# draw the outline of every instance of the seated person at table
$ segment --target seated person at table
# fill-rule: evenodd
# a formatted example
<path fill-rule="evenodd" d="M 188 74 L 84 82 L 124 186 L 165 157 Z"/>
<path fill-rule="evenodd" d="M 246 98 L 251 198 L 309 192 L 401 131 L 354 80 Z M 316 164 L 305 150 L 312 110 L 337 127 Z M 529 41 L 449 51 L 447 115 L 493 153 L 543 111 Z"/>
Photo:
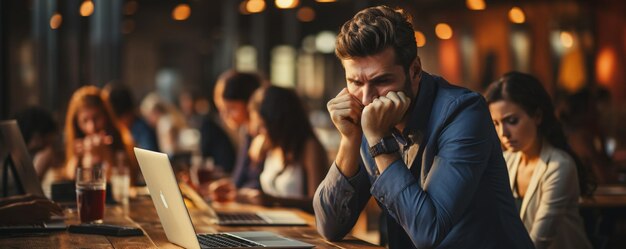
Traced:
<path fill-rule="evenodd" d="M 40 224 L 49 220 L 52 215 L 63 215 L 63 209 L 58 205 L 43 197 L 28 195 L 18 195 L 5 198 L 0 198 L 0 225 L 15 225 Z"/>
<path fill-rule="evenodd" d="M 27 147 L 29 153 L 32 157 L 34 165 L 38 178 L 42 181 L 51 168 L 62 166 L 62 151 L 58 148 L 57 143 L 60 143 L 58 125 L 50 113 L 41 107 L 30 107 L 18 113 L 14 117 L 17 121 Z"/>
<path fill-rule="evenodd" d="M 212 157 L 217 165 L 221 166 L 224 171 L 233 174 L 233 179 L 239 188 L 243 182 L 248 175 L 247 171 L 250 162 L 247 157 L 247 151 L 251 137 L 247 128 L 249 120 L 249 115 L 247 109 L 247 105 L 251 95 L 260 85 L 261 80 L 257 75 L 250 73 L 243 73 L 232 70 L 229 70 L 221 74 L 216 83 L 213 91 L 215 106 L 220 116 L 211 115 L 204 119 L 201 128 L 201 147 L 203 158 Z M 258 178 L 258 174 L 255 176 L 252 172 L 252 178 Z"/>
<path fill-rule="evenodd" d="M 389 248 L 532 248 L 532 243 L 517 213 L 507 179 L 507 173 L 498 138 L 492 125 L 487 105 L 479 94 L 450 84 L 444 79 L 423 71 L 417 49 L 413 27 L 405 11 L 382 6 L 363 9 L 343 25 L 337 39 L 335 52 L 345 69 L 346 87 L 327 104 L 331 119 L 341 135 L 337 156 L 326 177 L 318 188 L 314 200 L 315 215 L 318 232 L 328 240 L 340 240 L 350 232 L 368 201 L 374 196 L 387 219 Z"/>
<path fill-rule="evenodd" d="M 250 154 L 253 158 L 259 156 L 264 158 L 263 170 L 260 176 L 261 187 L 262 191 L 258 191 L 258 195 L 250 195 L 250 201 L 256 204 L 295 207 L 312 213 L 312 198 L 327 169 L 324 165 L 328 163 L 326 152 L 317 138 L 309 121 L 307 112 L 294 90 L 273 86 L 256 90 L 249 104 L 250 119 L 250 128 L 258 134 L 252 142 Z M 260 155 L 253 155 L 261 147 L 265 147 Z"/>
<path fill-rule="evenodd" d="M 142 115 L 151 127 L 155 129 L 157 136 L 159 149 L 170 156 L 171 156 L 196 150 L 198 145 L 196 139 L 186 140 L 184 134 L 189 131 L 194 132 L 188 126 L 182 113 L 177 109 L 173 105 L 157 94 L 153 92 L 146 95 L 140 105 L 140 110 Z"/>
<path fill-rule="evenodd" d="M 117 83 L 109 83 L 103 90 L 104 98 L 109 102 L 120 125 L 125 127 L 131 134 L 136 147 L 154 151 L 159 151 L 157 138 L 155 130 L 149 126 L 145 119 L 140 115 L 135 103 L 133 95 L 131 91 L 127 86 Z"/>
<path fill-rule="evenodd" d="M 104 100 L 100 89 L 94 86 L 85 86 L 78 89 L 73 95 L 68 106 L 65 126 L 66 160 L 66 164 L 61 176 L 66 179 L 74 180 L 75 172 L 77 167 L 87 167 L 102 166 L 107 168 L 116 167 L 129 167 L 131 178 L 131 182 L 135 183 L 139 176 L 138 166 L 132 151 L 133 143 L 132 138 L 127 129 L 117 122 L 109 104 Z M 109 177 L 112 170 L 108 170 Z"/>
<path fill-rule="evenodd" d="M 215 200 L 228 200 L 228 196 L 236 197 L 237 193 L 244 194 L 251 190 L 260 190 L 259 175 L 263 168 L 261 161 L 253 161 L 249 156 L 249 150 L 252 139 L 254 135 L 248 128 L 250 119 L 248 109 L 248 105 L 251 96 L 262 84 L 260 76 L 250 73 L 245 73 L 229 70 L 221 74 L 215 86 L 214 93 L 215 105 L 226 129 L 232 133 L 231 139 L 238 147 L 231 179 L 221 179 L 211 184 L 209 188 L 209 196 Z M 216 146 L 226 147 L 233 146 L 230 140 L 221 139 L 221 144 L 217 144 L 211 140 L 212 134 L 216 134 L 215 128 L 220 128 L 216 122 L 204 122 L 202 130 L 202 144 L 203 156 L 210 156 L 216 150 L 210 149 Z"/>
<path fill-rule="evenodd" d="M 587 183 L 587 172 L 567 144 L 562 128 L 554 113 L 554 108 L 549 96 L 537 79 L 527 74 L 512 72 L 506 74 L 500 79 L 491 84 L 487 90 L 486 97 L 496 129 L 505 150 L 504 155 L 508 168 L 511 188 L 516 201 L 520 216 L 534 243 L 537 248 L 592 248 L 586 237 L 579 212 L 578 201 L 581 194 L 590 194 L 591 187 Z"/>

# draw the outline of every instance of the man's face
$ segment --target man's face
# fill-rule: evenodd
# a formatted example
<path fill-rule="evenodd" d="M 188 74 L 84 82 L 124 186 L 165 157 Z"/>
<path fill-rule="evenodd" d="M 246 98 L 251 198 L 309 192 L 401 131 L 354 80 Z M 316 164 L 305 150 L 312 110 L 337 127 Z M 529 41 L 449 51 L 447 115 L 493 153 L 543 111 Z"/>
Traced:
<path fill-rule="evenodd" d="M 247 108 L 247 103 L 242 100 L 229 100 L 223 99 L 223 108 L 220 112 L 220 114 L 225 120 L 229 126 L 234 127 L 239 127 L 247 122 L 249 118 L 249 114 Z"/>
<path fill-rule="evenodd" d="M 416 76 L 420 69 L 417 60 L 410 67 L 408 75 L 403 66 L 397 63 L 394 50 L 390 47 L 377 54 L 366 57 L 359 57 L 342 60 L 345 71 L 348 91 L 352 95 L 356 97 L 366 106 L 379 96 L 384 96 L 391 91 L 402 91 L 408 96 L 412 98 L 415 96 L 418 82 L 420 78 Z"/>

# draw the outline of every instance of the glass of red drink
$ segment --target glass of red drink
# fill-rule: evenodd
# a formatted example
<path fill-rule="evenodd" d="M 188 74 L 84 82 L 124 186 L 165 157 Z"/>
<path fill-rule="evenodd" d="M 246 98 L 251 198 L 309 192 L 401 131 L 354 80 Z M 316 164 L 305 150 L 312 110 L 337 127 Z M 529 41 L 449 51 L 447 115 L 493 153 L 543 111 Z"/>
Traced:
<path fill-rule="evenodd" d="M 106 183 L 106 175 L 104 171 L 101 167 L 95 167 L 91 168 L 78 168 L 76 174 L 76 183 L 77 205 L 78 212 L 80 217 L 81 223 L 102 223 L 104 215 Z"/>

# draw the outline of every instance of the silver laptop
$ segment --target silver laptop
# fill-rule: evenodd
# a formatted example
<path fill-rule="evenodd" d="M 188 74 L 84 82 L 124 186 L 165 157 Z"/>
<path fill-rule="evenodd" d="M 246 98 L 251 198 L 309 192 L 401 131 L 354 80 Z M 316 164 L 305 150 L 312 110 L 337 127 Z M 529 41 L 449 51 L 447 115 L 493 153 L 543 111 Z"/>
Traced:
<path fill-rule="evenodd" d="M 186 248 L 240 248 L 244 247 L 261 248 L 265 247 L 280 248 L 310 248 L 314 247 L 313 245 L 280 236 L 270 232 L 236 232 L 213 234 L 196 234 L 192 222 L 185 204 L 167 155 L 162 153 L 155 152 L 137 148 L 134 148 L 137 159 L 159 217 L 167 237 L 169 241 Z"/>

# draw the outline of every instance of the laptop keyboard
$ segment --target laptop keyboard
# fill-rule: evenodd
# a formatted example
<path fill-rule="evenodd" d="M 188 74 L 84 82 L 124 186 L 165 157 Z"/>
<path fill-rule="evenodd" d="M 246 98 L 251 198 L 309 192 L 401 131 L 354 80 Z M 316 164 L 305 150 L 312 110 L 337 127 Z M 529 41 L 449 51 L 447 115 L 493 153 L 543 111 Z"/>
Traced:
<path fill-rule="evenodd" d="M 6 229 L 13 228 L 44 228 L 47 226 L 43 223 L 40 223 L 36 224 L 27 224 L 9 225 L 0 225 L 0 228 Z"/>
<path fill-rule="evenodd" d="M 241 239 L 237 237 L 227 234 L 221 233 L 223 234 L 201 234 L 197 235 L 199 241 L 202 248 L 223 248 L 252 247 L 263 247 L 263 245 L 249 241 Z"/>
<path fill-rule="evenodd" d="M 253 213 L 218 213 L 218 218 L 220 222 L 225 224 L 234 223 L 260 224 L 266 224 L 267 222 L 259 216 Z"/>

